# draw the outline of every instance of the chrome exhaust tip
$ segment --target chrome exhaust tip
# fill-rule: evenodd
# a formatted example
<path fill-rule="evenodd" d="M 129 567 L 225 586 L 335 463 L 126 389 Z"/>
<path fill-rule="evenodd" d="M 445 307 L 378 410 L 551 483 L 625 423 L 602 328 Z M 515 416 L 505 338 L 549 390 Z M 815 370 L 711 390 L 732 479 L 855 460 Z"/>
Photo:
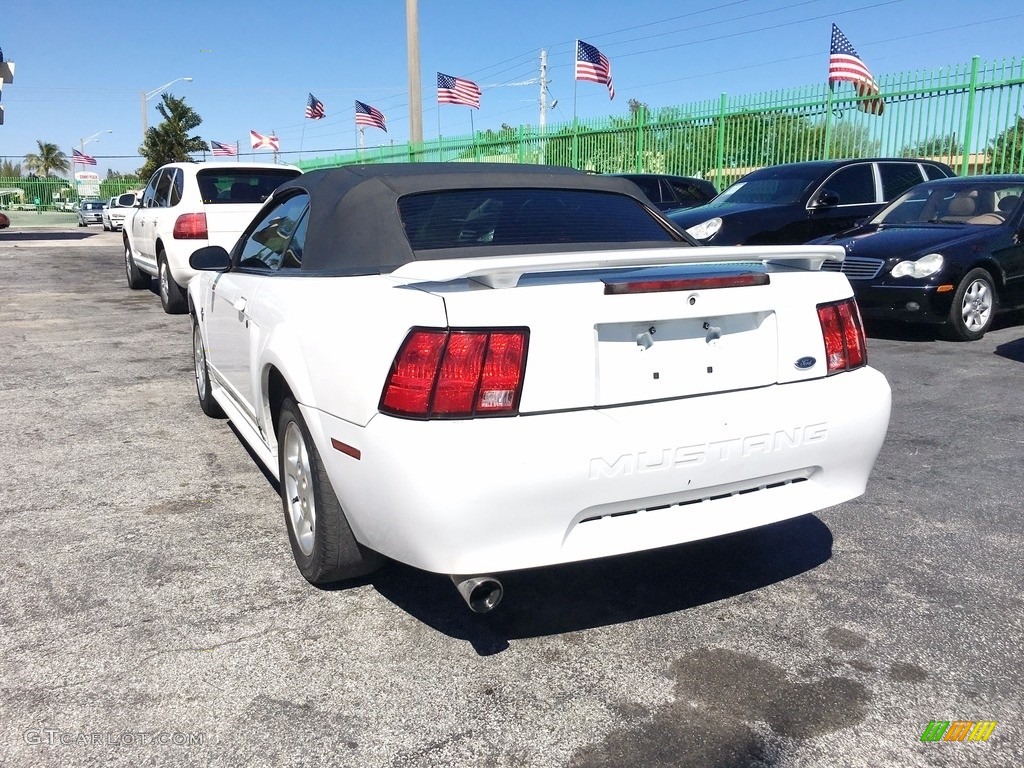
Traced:
<path fill-rule="evenodd" d="M 492 576 L 470 576 L 450 575 L 453 583 L 471 611 L 475 613 L 486 613 L 494 609 L 501 601 L 503 594 L 503 587 L 499 580 Z"/>

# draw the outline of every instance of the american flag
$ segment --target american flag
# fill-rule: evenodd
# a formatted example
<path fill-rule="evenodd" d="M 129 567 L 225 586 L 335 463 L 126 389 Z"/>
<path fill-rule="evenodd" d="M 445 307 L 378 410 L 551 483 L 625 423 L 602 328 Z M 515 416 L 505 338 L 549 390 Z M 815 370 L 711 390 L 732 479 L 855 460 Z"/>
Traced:
<path fill-rule="evenodd" d="M 309 93 L 307 103 L 305 110 L 305 117 L 313 120 L 323 119 L 325 116 L 324 104 L 311 93 Z"/>
<path fill-rule="evenodd" d="M 597 48 L 580 40 L 577 40 L 577 51 L 575 67 L 575 79 L 593 82 L 606 85 L 611 99 L 614 99 L 615 93 L 612 78 L 610 62 Z"/>
<path fill-rule="evenodd" d="M 374 127 L 387 131 L 385 124 L 385 117 L 380 111 L 373 107 L 360 101 L 355 100 L 355 121 L 357 126 L 365 126 Z"/>
<path fill-rule="evenodd" d="M 253 149 L 267 148 L 275 151 L 279 151 L 279 138 L 274 135 L 262 135 L 250 129 L 251 145 Z"/>
<path fill-rule="evenodd" d="M 880 89 L 870 72 L 848 39 L 833 22 L 832 27 L 828 81 L 830 88 L 837 82 L 847 81 L 854 84 L 858 97 L 875 97 L 858 102 L 858 108 L 875 115 L 881 115 L 884 109 L 884 101 L 879 97 Z"/>
<path fill-rule="evenodd" d="M 451 76 L 437 72 L 437 96 L 439 104 L 447 104 L 464 105 L 479 109 L 480 105 L 481 89 L 473 82 L 466 79 Z"/>
<path fill-rule="evenodd" d="M 77 149 L 73 149 L 72 156 L 73 164 L 96 165 L 98 161 L 93 157 L 85 154 Z"/>
<path fill-rule="evenodd" d="M 237 143 L 231 144 L 218 142 L 211 140 L 211 148 L 213 156 L 236 156 L 238 153 Z"/>

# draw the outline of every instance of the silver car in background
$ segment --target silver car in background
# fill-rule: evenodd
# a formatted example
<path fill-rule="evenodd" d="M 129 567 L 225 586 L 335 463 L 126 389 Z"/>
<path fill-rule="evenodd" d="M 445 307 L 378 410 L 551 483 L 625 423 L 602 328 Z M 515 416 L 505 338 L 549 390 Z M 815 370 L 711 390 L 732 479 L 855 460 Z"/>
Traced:
<path fill-rule="evenodd" d="M 131 213 L 137 199 L 136 193 L 130 192 L 119 196 L 111 197 L 102 212 L 101 221 L 104 231 L 117 231 L 121 230 L 126 219 Z"/>

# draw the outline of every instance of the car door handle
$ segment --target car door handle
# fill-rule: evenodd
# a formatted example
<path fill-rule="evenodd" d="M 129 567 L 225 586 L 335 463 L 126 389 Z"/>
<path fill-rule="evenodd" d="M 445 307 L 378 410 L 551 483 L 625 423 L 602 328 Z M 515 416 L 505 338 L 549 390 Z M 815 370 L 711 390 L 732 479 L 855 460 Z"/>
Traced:
<path fill-rule="evenodd" d="M 247 299 L 244 297 L 240 297 L 234 302 L 233 307 L 237 312 L 244 312 L 247 304 Z"/>

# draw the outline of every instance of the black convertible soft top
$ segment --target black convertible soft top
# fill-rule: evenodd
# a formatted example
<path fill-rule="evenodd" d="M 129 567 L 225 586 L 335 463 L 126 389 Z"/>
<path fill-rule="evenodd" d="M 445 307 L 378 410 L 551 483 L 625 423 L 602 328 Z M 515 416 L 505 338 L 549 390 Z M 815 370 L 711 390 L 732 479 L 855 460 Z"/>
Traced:
<path fill-rule="evenodd" d="M 549 166 L 485 163 L 412 163 L 359 165 L 313 171 L 282 184 L 273 194 L 276 201 L 301 189 L 310 196 L 309 217 L 302 268 L 304 272 L 347 274 L 385 273 L 414 260 L 551 251 L 551 247 L 532 245 L 504 246 L 492 241 L 464 244 L 457 248 L 414 251 L 398 203 L 404 197 L 421 193 L 464 190 L 560 190 L 605 193 L 628 196 L 646 210 L 652 210 L 636 186 L 625 179 L 584 173 L 572 169 Z M 630 242 L 631 247 L 683 244 L 684 238 L 668 224 L 657 242 Z M 592 249 L 594 245 L 573 244 L 563 246 L 564 250 Z M 621 241 L 603 247 L 621 247 Z M 650 214 L 664 225 L 657 212 Z"/>

